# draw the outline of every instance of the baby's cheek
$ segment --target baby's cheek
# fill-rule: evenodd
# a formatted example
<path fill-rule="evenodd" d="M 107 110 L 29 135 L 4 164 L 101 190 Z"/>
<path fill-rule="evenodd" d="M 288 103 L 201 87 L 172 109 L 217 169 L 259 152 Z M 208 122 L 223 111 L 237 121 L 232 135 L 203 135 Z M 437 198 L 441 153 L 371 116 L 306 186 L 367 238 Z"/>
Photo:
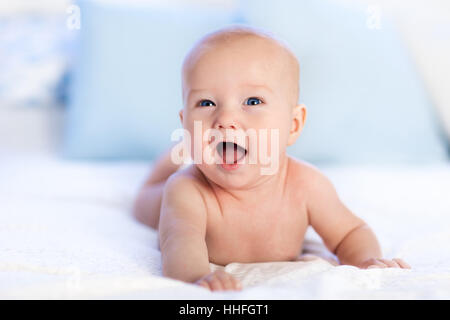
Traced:
<path fill-rule="evenodd" d="M 186 147 L 192 160 L 197 164 L 211 164 L 216 161 L 215 152 L 214 147 L 213 149 L 214 144 L 210 142 L 211 138 L 208 134 L 208 132 L 202 131 L 188 131 L 189 138 L 188 136 L 186 143 Z"/>
<path fill-rule="evenodd" d="M 267 150 L 269 150 L 271 154 L 272 152 L 281 153 L 282 149 L 286 147 L 288 137 L 288 133 L 285 127 L 283 128 L 277 127 L 273 127 L 267 130 L 267 137 L 263 136 L 262 138 L 266 140 L 267 146 Z"/>

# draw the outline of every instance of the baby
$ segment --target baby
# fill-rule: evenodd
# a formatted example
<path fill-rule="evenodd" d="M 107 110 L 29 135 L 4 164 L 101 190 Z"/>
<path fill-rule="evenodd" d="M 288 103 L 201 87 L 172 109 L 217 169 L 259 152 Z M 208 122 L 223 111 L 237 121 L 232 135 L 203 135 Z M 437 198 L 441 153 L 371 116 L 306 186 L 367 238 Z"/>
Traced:
<path fill-rule="evenodd" d="M 331 182 L 314 166 L 286 155 L 286 147 L 294 143 L 304 127 L 307 107 L 299 103 L 299 64 L 293 53 L 282 43 L 266 33 L 246 27 L 229 27 L 205 36 L 194 46 L 185 59 L 182 70 L 183 108 L 179 114 L 186 134 L 195 137 L 185 141 L 187 148 L 174 148 L 157 162 L 150 177 L 138 195 L 135 206 L 135 215 L 137 219 L 159 231 L 163 275 L 215 290 L 238 290 L 242 285 L 231 275 L 222 271 L 211 272 L 209 263 L 224 265 L 234 262 L 244 263 L 295 260 L 301 252 L 304 236 L 308 226 L 312 226 L 329 250 L 336 255 L 340 263 L 365 268 L 410 268 L 402 259 L 383 259 L 377 239 L 365 222 L 353 214 L 340 200 Z M 197 156 L 193 164 L 180 169 L 180 163 L 174 160 L 182 153 Z M 275 170 L 269 169 L 262 153 L 257 151 L 262 146 L 270 151 L 272 162 L 276 162 Z M 195 150 L 194 141 L 201 134 L 200 154 Z M 270 132 L 276 132 L 275 137 L 267 138 Z"/>

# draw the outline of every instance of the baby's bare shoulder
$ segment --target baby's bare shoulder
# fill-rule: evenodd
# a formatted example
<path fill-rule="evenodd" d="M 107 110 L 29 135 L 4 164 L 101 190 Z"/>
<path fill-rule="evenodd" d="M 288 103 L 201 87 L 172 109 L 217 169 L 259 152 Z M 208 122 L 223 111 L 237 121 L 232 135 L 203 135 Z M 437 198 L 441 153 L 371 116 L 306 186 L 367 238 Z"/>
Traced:
<path fill-rule="evenodd" d="M 307 192 L 311 196 L 320 192 L 324 192 L 330 189 L 334 189 L 330 180 L 318 168 L 311 164 L 305 161 L 289 157 L 289 171 L 288 176 L 292 181 L 292 185 L 296 188 L 303 191 L 303 192 Z"/>
<path fill-rule="evenodd" d="M 165 197 L 173 201 L 182 198 L 189 198 L 193 201 L 193 197 L 202 197 L 207 184 L 204 177 L 198 169 L 193 165 L 192 165 L 176 172 L 170 176 L 165 185 L 164 190 L 164 197 Z"/>
<path fill-rule="evenodd" d="M 161 233 L 168 228 L 170 229 L 174 226 L 183 225 L 195 226 L 201 229 L 204 229 L 206 218 L 206 210 L 204 198 L 201 191 L 201 179 L 193 169 L 189 167 L 178 171 L 171 175 L 165 184 L 162 199 L 160 220 L 159 229 Z"/>
<path fill-rule="evenodd" d="M 175 184 L 181 187 L 193 187 L 201 189 L 206 187 L 207 183 L 205 178 L 201 172 L 194 165 L 190 165 L 182 169 L 181 169 L 172 174 L 167 181 L 170 184 Z"/>
<path fill-rule="evenodd" d="M 299 182 L 303 182 L 309 185 L 319 182 L 322 180 L 327 178 L 318 168 L 308 162 L 291 157 L 289 157 L 289 176 L 296 178 Z"/>

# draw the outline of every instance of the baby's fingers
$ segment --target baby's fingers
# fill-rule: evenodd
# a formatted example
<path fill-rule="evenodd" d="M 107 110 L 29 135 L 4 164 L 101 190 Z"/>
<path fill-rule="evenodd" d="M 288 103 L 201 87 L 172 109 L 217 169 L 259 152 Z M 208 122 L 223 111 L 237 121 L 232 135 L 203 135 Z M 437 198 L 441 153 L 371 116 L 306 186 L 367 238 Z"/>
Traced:
<path fill-rule="evenodd" d="M 224 271 L 218 271 L 215 273 L 215 277 L 220 281 L 222 286 L 222 290 L 239 290 L 241 289 L 241 285 L 239 281 L 234 277 L 228 273 Z"/>
<path fill-rule="evenodd" d="M 233 285 L 233 289 L 236 290 L 242 290 L 242 286 L 241 282 L 237 279 L 233 277 L 231 277 L 231 278 Z"/>
<path fill-rule="evenodd" d="M 380 263 L 378 264 L 374 264 L 367 267 L 367 269 L 382 268 L 386 268 L 388 267 L 384 264 Z"/>
<path fill-rule="evenodd" d="M 197 282 L 196 283 L 196 284 L 209 290 L 210 290 L 210 287 L 207 281 L 203 279 Z"/>
<path fill-rule="evenodd" d="M 377 259 L 371 258 L 373 259 L 369 259 L 363 262 L 359 267 L 363 269 L 376 268 L 385 268 L 386 266 L 386 265 Z"/>
<path fill-rule="evenodd" d="M 215 274 L 208 279 L 209 286 L 211 291 L 215 291 L 224 290 L 224 287 L 221 279 L 219 279 Z"/>
<path fill-rule="evenodd" d="M 368 269 L 375 268 L 400 268 L 409 269 L 411 268 L 407 263 L 400 259 L 396 258 L 391 260 L 389 259 L 371 259 L 369 264 Z"/>
<path fill-rule="evenodd" d="M 373 259 L 367 267 L 367 269 L 378 268 L 387 268 L 388 266 L 384 263 L 381 261 L 377 259 Z"/>
<path fill-rule="evenodd" d="M 224 272 L 223 273 L 219 273 L 218 272 L 217 277 L 221 282 L 224 291 L 225 290 L 231 290 L 235 289 L 234 286 L 233 277 Z"/>
<path fill-rule="evenodd" d="M 383 262 L 387 267 L 394 268 L 400 268 L 399 264 L 396 261 L 387 259 L 380 259 L 382 263 Z"/>
<path fill-rule="evenodd" d="M 196 284 L 206 288 L 212 291 L 227 290 L 240 290 L 242 287 L 240 282 L 235 278 L 229 274 L 225 272 L 220 270 L 212 273 L 204 277 L 196 282 Z"/>
<path fill-rule="evenodd" d="M 392 259 L 397 262 L 400 267 L 404 269 L 411 269 L 411 266 L 405 262 L 401 259 L 397 258 Z"/>
<path fill-rule="evenodd" d="M 237 279 L 234 277 L 230 275 L 228 275 L 226 280 L 224 280 L 224 284 L 225 290 L 241 290 L 242 288 L 241 282 Z M 226 286 L 225 284 L 226 282 Z"/>
<path fill-rule="evenodd" d="M 212 281 L 214 276 L 210 274 L 208 275 L 203 277 L 194 283 L 209 290 L 213 290 L 212 287 Z"/>

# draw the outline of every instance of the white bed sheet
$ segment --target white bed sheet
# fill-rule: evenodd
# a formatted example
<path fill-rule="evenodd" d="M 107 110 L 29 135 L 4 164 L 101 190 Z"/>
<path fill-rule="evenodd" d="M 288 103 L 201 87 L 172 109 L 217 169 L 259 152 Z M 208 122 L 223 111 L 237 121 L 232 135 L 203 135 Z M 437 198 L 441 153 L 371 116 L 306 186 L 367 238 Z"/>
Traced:
<path fill-rule="evenodd" d="M 245 290 L 238 292 L 211 293 L 202 288 L 161 277 L 161 264 L 155 232 L 135 222 L 130 215 L 131 205 L 136 192 L 151 167 L 145 163 L 116 163 L 70 162 L 47 156 L 17 156 L 0 158 L 0 298 L 81 298 L 212 299 L 347 299 L 450 298 L 450 164 L 415 167 L 330 167 L 322 169 L 333 181 L 341 197 L 350 208 L 369 223 L 378 236 L 386 257 L 401 257 L 412 265 L 413 270 L 385 269 L 360 270 L 350 266 L 334 266 L 324 259 L 326 252 L 317 235 L 310 229 L 307 236 L 309 246 L 318 253 L 296 262 L 242 264 L 232 263 L 224 268 L 243 281 Z"/>

